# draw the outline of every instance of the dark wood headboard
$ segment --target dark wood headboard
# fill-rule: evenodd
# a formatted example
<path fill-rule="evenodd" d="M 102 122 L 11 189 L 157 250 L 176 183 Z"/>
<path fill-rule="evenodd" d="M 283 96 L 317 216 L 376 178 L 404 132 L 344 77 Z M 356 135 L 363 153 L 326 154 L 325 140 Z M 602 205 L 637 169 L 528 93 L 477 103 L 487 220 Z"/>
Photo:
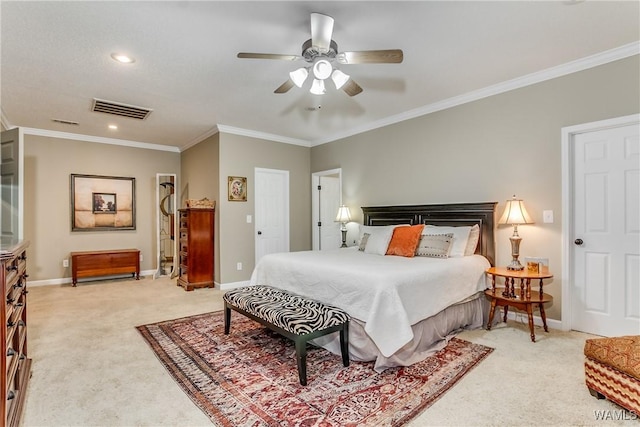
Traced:
<path fill-rule="evenodd" d="M 364 218 L 363 225 L 375 226 L 401 224 L 425 224 L 445 226 L 462 226 L 478 224 L 480 228 L 480 239 L 475 253 L 486 256 L 491 265 L 495 265 L 495 238 L 494 234 L 495 224 L 495 209 L 498 202 L 486 202 L 484 203 L 467 203 L 445 204 L 362 207 Z"/>

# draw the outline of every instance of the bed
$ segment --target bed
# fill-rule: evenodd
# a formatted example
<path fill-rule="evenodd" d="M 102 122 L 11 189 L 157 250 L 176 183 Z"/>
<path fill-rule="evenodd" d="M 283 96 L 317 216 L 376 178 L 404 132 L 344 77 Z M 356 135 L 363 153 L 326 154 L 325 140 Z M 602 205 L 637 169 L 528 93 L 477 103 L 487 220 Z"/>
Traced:
<path fill-rule="evenodd" d="M 372 236 L 364 248 L 354 247 L 323 251 L 307 251 L 272 254 L 262 257 L 253 272 L 250 283 L 276 287 L 340 307 L 351 315 L 349 356 L 352 360 L 375 361 L 374 368 L 379 371 L 395 366 L 407 366 L 422 360 L 446 345 L 449 339 L 461 330 L 479 328 L 485 323 L 486 303 L 483 293 L 485 287 L 485 269 L 494 264 L 495 255 L 494 236 L 495 202 L 473 203 L 363 207 L 364 220 L 362 229 L 377 237 L 398 226 L 425 226 L 421 234 L 442 236 L 444 228 L 426 228 L 431 227 L 454 227 L 458 231 L 476 225 L 477 244 L 472 255 L 447 257 L 382 255 L 384 251 L 376 254 Z M 333 353 L 340 354 L 339 338 L 330 335 L 313 341 Z M 380 245 L 386 249 L 388 242 Z"/>

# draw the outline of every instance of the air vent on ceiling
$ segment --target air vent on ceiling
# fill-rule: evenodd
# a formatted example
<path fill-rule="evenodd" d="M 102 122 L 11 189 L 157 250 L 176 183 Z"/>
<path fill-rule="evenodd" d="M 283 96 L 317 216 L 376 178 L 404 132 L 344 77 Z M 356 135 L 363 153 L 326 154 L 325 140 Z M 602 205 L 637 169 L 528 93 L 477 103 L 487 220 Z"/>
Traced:
<path fill-rule="evenodd" d="M 52 119 L 53 122 L 62 124 L 71 125 L 79 125 L 79 122 L 72 121 L 68 120 L 58 119 Z"/>
<path fill-rule="evenodd" d="M 119 116 L 132 118 L 142 120 L 146 119 L 152 111 L 152 109 L 113 102 L 94 98 L 91 111 L 105 113 Z"/>

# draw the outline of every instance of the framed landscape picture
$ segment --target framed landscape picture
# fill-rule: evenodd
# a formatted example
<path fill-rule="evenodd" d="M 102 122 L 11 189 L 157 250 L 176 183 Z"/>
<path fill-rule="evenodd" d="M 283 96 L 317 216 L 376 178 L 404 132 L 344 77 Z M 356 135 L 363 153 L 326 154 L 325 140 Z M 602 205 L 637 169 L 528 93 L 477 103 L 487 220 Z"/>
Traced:
<path fill-rule="evenodd" d="M 71 231 L 101 231 L 124 230 L 135 230 L 136 226 L 135 217 L 135 178 L 125 177 L 71 174 L 70 190 L 71 212 Z"/>

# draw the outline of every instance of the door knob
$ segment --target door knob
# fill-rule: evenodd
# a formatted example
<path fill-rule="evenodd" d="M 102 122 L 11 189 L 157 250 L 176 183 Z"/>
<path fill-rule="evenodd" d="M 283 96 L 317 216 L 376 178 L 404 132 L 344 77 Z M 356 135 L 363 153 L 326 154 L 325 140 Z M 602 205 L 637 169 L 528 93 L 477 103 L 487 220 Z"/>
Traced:
<path fill-rule="evenodd" d="M 263 233 L 260 231 L 258 231 L 257 234 L 260 235 Z"/>
<path fill-rule="evenodd" d="M 574 243 L 577 245 L 582 245 L 584 243 L 582 239 L 578 238 L 579 239 L 575 239 Z"/>

